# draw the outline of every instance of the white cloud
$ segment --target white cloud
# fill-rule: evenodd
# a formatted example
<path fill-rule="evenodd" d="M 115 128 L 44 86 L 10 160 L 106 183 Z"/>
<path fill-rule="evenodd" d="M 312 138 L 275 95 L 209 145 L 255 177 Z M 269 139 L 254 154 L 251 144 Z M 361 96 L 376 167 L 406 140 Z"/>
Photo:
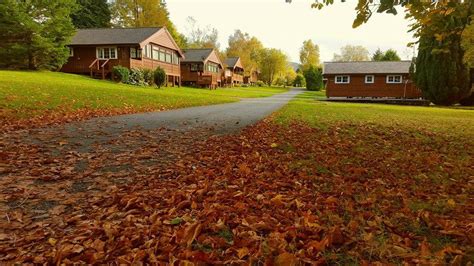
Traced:
<path fill-rule="evenodd" d="M 357 0 L 350 0 L 345 3 L 337 3 L 321 10 L 311 9 L 312 0 L 293 0 L 293 4 L 288 4 L 283 0 L 168 0 L 167 3 L 171 18 L 181 32 L 187 28 L 186 21 L 187 16 L 193 16 L 200 25 L 210 25 L 219 31 L 221 48 L 227 47 L 228 36 L 232 34 L 236 28 L 259 38 L 265 46 L 281 49 L 289 55 L 292 61 L 299 61 L 298 51 L 304 40 L 311 39 L 320 46 L 321 56 L 321 61 L 330 61 L 334 53 L 338 52 L 340 47 L 347 44 L 362 45 L 368 48 L 371 53 L 379 47 L 384 50 L 390 48 L 396 49 L 401 57 L 407 59 L 412 56 L 412 51 L 405 46 L 413 40 L 411 33 L 407 33 L 409 26 L 409 21 L 405 20 L 403 10 L 396 16 L 389 14 L 376 14 L 365 24 L 356 29 L 352 29 L 352 23 L 355 16 L 354 8 Z"/>

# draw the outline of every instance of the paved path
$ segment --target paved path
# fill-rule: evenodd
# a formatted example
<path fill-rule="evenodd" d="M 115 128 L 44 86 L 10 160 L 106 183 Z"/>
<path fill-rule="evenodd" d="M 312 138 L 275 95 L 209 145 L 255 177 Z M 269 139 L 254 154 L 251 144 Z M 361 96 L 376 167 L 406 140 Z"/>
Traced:
<path fill-rule="evenodd" d="M 68 142 L 79 144 L 84 147 L 92 145 L 93 143 L 104 142 L 115 138 L 126 131 L 135 130 L 142 130 L 146 131 L 166 128 L 165 129 L 173 131 L 189 131 L 202 129 L 206 129 L 212 134 L 228 134 L 237 132 L 247 126 L 255 123 L 259 121 L 282 107 L 303 90 L 300 89 L 293 89 L 287 92 L 279 94 L 269 97 L 244 99 L 235 103 L 222 104 L 187 108 L 165 111 L 97 118 L 85 121 L 66 124 L 61 126 L 44 129 L 40 129 L 38 133 L 43 134 L 45 133 L 51 136 L 56 136 Z"/>

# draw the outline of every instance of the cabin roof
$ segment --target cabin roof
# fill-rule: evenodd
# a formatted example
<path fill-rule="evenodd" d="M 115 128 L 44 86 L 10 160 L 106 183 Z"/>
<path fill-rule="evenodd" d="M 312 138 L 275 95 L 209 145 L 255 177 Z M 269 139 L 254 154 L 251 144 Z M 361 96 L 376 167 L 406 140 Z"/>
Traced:
<path fill-rule="evenodd" d="M 240 58 L 238 57 L 230 57 L 225 60 L 225 63 L 228 67 L 233 68 L 235 67 Z"/>
<path fill-rule="evenodd" d="M 108 28 L 86 29 L 78 29 L 74 37 L 72 38 L 71 45 L 97 45 L 120 44 L 139 44 L 147 39 L 151 36 L 156 33 L 162 29 L 161 27 L 150 27 L 146 28 Z"/>
<path fill-rule="evenodd" d="M 206 60 L 211 54 L 213 51 L 213 49 L 211 48 L 207 48 L 203 49 L 187 49 L 183 50 L 183 52 L 185 55 L 185 59 L 182 60 L 182 62 L 202 62 Z"/>
<path fill-rule="evenodd" d="M 357 62 L 325 62 L 323 69 L 323 74 L 400 74 L 409 73 L 411 61 L 359 61 Z"/>

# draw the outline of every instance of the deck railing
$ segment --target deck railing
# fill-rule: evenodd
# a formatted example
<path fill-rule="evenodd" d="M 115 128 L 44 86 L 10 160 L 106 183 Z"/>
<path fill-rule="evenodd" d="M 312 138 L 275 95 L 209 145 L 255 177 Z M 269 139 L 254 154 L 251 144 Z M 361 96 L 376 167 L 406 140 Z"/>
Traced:
<path fill-rule="evenodd" d="M 108 71 L 108 64 L 110 60 L 111 59 L 102 59 L 104 60 L 99 59 L 95 59 L 89 66 L 91 78 L 92 77 L 94 76 L 94 73 L 100 73 L 103 80 L 104 78 L 105 80 L 106 73 L 107 75 L 106 70 Z"/>

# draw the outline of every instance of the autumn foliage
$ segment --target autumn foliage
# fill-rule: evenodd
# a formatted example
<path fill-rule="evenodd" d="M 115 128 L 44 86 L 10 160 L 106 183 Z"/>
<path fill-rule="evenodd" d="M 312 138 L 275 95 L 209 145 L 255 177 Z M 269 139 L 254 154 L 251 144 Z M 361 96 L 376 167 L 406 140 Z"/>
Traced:
<path fill-rule="evenodd" d="M 21 136 L 11 136 L 11 141 L 2 143 L 1 194 L 0 211 L 5 214 L 0 220 L 0 261 L 9 262 L 60 263 L 170 263 L 174 265 L 205 264 L 262 264 L 271 265 L 376 263 L 397 263 L 422 264 L 465 263 L 472 259 L 474 235 L 472 203 L 469 198 L 473 191 L 472 179 L 474 175 L 472 143 L 431 132 L 421 132 L 422 136 L 392 127 L 384 128 L 346 123 L 337 123 L 326 129 L 317 129 L 298 123 L 287 126 L 279 126 L 270 121 L 265 121 L 243 131 L 240 135 L 218 136 L 205 140 L 209 132 L 204 131 L 184 133 L 163 130 L 127 132 L 119 138 L 81 152 L 73 143 L 58 140 L 57 136 L 44 137 L 42 145 L 23 141 Z"/>

